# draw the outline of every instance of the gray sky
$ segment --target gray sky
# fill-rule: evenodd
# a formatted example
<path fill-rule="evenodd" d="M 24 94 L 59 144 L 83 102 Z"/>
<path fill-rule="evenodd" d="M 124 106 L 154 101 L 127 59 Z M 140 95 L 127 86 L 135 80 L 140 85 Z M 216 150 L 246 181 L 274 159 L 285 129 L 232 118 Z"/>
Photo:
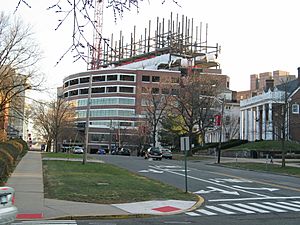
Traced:
<path fill-rule="evenodd" d="M 223 73 L 229 76 L 231 80 L 230 89 L 238 91 L 249 90 L 249 74 L 279 70 L 289 71 L 292 75 L 297 73 L 297 68 L 300 64 L 299 57 L 300 50 L 299 9 L 300 3 L 295 0 L 225 0 L 177 0 L 182 7 L 177 6 L 169 0 L 162 6 L 160 0 L 143 1 L 138 14 L 134 9 L 130 12 L 125 12 L 123 19 L 119 18 L 115 24 L 111 9 L 104 9 L 103 34 L 109 38 L 112 32 L 122 29 L 123 33 L 133 31 L 133 26 L 137 24 L 137 28 L 142 30 L 147 26 L 149 18 L 155 23 L 157 16 L 168 18 L 171 12 L 185 15 L 199 23 L 208 23 L 208 40 L 211 45 L 218 43 L 221 47 L 221 53 L 219 59 Z M 64 77 L 73 73 L 86 71 L 87 65 L 81 61 L 73 63 L 73 54 L 68 54 L 56 67 L 55 64 L 71 44 L 72 24 L 68 21 L 57 31 L 53 30 L 57 27 L 59 17 L 55 13 L 45 10 L 48 6 L 53 5 L 56 0 L 25 0 L 32 6 L 31 10 L 24 5 L 19 8 L 18 13 L 26 22 L 32 24 L 34 31 L 44 53 L 44 59 L 41 65 L 41 69 L 48 79 L 49 88 L 55 89 L 61 85 Z M 12 13 L 16 6 L 18 0 L 0 0 L 1 10 L 8 13 Z M 92 37 L 92 32 L 86 29 L 86 33 Z"/>

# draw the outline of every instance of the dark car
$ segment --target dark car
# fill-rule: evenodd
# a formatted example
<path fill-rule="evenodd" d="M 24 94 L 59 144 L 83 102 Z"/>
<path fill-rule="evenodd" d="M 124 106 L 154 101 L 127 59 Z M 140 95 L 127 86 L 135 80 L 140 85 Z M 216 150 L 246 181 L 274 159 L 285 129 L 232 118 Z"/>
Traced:
<path fill-rule="evenodd" d="M 113 155 L 119 155 L 130 156 L 131 153 L 129 149 L 121 147 L 118 148 L 114 149 L 111 151 L 112 156 Z"/>
<path fill-rule="evenodd" d="M 158 147 L 150 147 L 147 151 L 145 155 L 145 159 L 152 159 L 150 158 L 157 160 L 161 160 L 162 158 L 162 152 L 160 148 Z"/>
<path fill-rule="evenodd" d="M 167 149 L 162 149 L 162 158 L 168 159 L 172 159 L 172 154 L 171 150 Z"/>

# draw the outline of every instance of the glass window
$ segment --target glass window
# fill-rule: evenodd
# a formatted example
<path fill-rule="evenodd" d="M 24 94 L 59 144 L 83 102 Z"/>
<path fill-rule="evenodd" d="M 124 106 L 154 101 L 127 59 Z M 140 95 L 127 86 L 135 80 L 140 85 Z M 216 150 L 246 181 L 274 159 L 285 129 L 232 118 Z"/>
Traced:
<path fill-rule="evenodd" d="M 179 90 L 177 89 L 172 89 L 171 92 L 172 95 L 178 95 L 179 94 Z"/>
<path fill-rule="evenodd" d="M 152 88 L 152 92 L 150 93 L 154 94 L 158 94 L 159 92 L 159 88 Z"/>
<path fill-rule="evenodd" d="M 114 116 L 127 117 L 131 117 L 135 115 L 135 110 L 129 110 L 131 109 L 126 110 L 110 109 L 98 109 L 96 110 L 91 110 L 91 112 L 90 116 L 93 117 L 109 117 Z"/>
<path fill-rule="evenodd" d="M 105 93 L 105 88 L 103 87 L 99 87 L 95 88 L 92 88 L 92 93 Z"/>
<path fill-rule="evenodd" d="M 121 98 L 119 98 L 119 104 L 128 105 L 135 105 L 135 99 Z"/>
<path fill-rule="evenodd" d="M 121 74 L 120 76 L 120 80 L 123 81 L 133 81 L 134 83 L 135 79 L 135 76 L 133 75 L 127 75 Z"/>
<path fill-rule="evenodd" d="M 68 97 L 68 92 L 65 92 L 64 95 L 64 97 Z"/>
<path fill-rule="evenodd" d="M 73 90 L 69 92 L 69 96 L 73 96 L 78 95 L 78 90 Z"/>
<path fill-rule="evenodd" d="M 117 92 L 117 86 L 113 86 L 109 87 L 106 87 L 106 92 L 108 93 Z"/>
<path fill-rule="evenodd" d="M 78 110 L 77 112 L 76 110 L 77 117 L 80 118 L 85 118 L 86 116 L 86 112 L 87 114 L 86 110 Z"/>
<path fill-rule="evenodd" d="M 83 77 L 85 78 L 80 78 L 80 83 L 89 83 L 89 77 Z"/>
<path fill-rule="evenodd" d="M 293 104 L 292 107 L 292 113 L 295 114 L 299 114 L 299 104 Z"/>
<path fill-rule="evenodd" d="M 142 81 L 145 82 L 150 82 L 150 76 L 142 76 Z"/>
<path fill-rule="evenodd" d="M 79 99 L 77 103 L 79 107 L 80 106 L 86 106 L 87 104 L 87 99 Z"/>
<path fill-rule="evenodd" d="M 152 76 L 152 82 L 159 82 L 160 81 L 160 77 L 158 76 Z"/>
<path fill-rule="evenodd" d="M 105 81 L 105 76 L 103 75 L 101 76 L 93 76 L 92 81 L 94 82 L 98 82 Z"/>
<path fill-rule="evenodd" d="M 87 88 L 85 89 L 80 89 L 80 95 L 87 94 L 88 94 L 88 90 L 90 89 Z"/>
<path fill-rule="evenodd" d="M 134 88 L 132 87 L 120 86 L 119 88 L 119 92 L 126 93 L 134 93 Z"/>
<path fill-rule="evenodd" d="M 107 81 L 116 81 L 118 76 L 119 75 L 107 75 Z"/>
<path fill-rule="evenodd" d="M 78 83 L 78 79 L 74 79 L 70 81 L 70 86 L 73 85 L 79 84 Z"/>
<path fill-rule="evenodd" d="M 170 90 L 166 88 L 163 88 L 162 90 L 162 94 L 169 94 L 170 92 Z"/>
<path fill-rule="evenodd" d="M 68 81 L 64 83 L 64 87 L 68 87 L 69 85 L 69 81 Z"/>

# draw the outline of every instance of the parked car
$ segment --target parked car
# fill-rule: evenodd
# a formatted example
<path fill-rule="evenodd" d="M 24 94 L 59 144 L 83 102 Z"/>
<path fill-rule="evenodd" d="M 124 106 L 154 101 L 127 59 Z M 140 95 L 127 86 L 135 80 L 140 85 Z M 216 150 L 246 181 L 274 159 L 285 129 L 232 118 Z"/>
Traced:
<path fill-rule="evenodd" d="M 167 149 L 162 149 L 162 158 L 168 159 L 172 159 L 172 154 L 171 150 Z"/>
<path fill-rule="evenodd" d="M 0 187 L 0 224 L 9 224 L 13 222 L 16 218 L 17 213 L 17 209 L 14 205 L 14 189 L 10 187 Z"/>
<path fill-rule="evenodd" d="M 113 155 L 121 155 L 130 156 L 131 154 L 131 153 L 130 149 L 125 148 L 121 147 L 116 148 L 112 149 L 110 154 Z"/>
<path fill-rule="evenodd" d="M 73 153 L 76 154 L 83 154 L 84 153 L 84 149 L 82 147 L 78 146 L 74 146 L 73 149 Z"/>
<path fill-rule="evenodd" d="M 97 153 L 101 155 L 105 155 L 106 153 L 105 149 L 101 148 L 100 147 Z"/>
<path fill-rule="evenodd" d="M 162 158 L 162 152 L 160 148 L 158 147 L 150 147 L 147 151 L 145 155 L 145 159 L 147 159 L 151 158 L 157 160 L 161 160 Z"/>

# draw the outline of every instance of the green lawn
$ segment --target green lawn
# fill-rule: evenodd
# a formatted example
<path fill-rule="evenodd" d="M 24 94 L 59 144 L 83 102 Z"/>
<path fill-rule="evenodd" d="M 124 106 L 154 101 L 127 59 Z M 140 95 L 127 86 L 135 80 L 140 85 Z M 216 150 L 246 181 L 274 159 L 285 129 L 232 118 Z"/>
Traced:
<path fill-rule="evenodd" d="M 83 154 L 79 154 L 67 153 L 62 153 L 44 152 L 43 154 L 42 152 L 42 157 L 45 158 L 67 158 L 65 159 L 69 158 L 72 159 L 70 158 L 79 159 L 83 159 Z M 88 159 L 93 159 L 90 157 L 88 157 Z"/>
<path fill-rule="evenodd" d="M 98 203 L 105 204 L 130 202 L 150 200 L 165 200 L 169 199 L 184 200 L 197 200 L 196 196 L 193 194 L 184 192 L 171 186 L 131 173 L 128 171 L 108 164 L 100 163 L 88 163 L 84 165 L 80 162 L 68 161 L 63 161 L 43 160 L 44 180 L 44 185 L 45 197 L 49 198 L 74 201 Z"/>
<path fill-rule="evenodd" d="M 281 167 L 280 165 L 272 164 L 258 163 L 223 163 L 223 165 L 228 167 L 242 169 L 246 169 L 251 170 L 268 172 L 277 173 L 281 174 L 299 176 L 300 178 L 300 168 L 285 166 L 287 167 Z"/>

